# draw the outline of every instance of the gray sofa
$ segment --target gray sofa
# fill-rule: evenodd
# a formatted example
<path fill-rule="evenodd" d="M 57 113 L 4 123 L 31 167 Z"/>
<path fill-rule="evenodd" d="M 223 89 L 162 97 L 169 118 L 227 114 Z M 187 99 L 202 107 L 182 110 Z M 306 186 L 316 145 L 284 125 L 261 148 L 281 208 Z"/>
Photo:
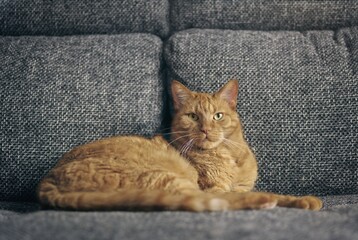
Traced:
<path fill-rule="evenodd" d="M 358 239 L 358 20 L 358 2 L 354 0 L 315 1 L 289 0 L 276 1 L 268 0 L 202 0 L 198 1 L 182 0 L 102 0 L 98 1 L 74 0 L 59 1 L 41 0 L 0 0 L 0 94 L 1 98 L 0 137 L 0 239 L 333 239 Z M 148 136 L 169 131 L 171 106 L 168 88 L 172 79 L 177 79 L 193 90 L 212 92 L 232 77 L 238 79 L 240 86 L 238 109 L 244 124 L 246 137 L 256 154 L 259 162 L 258 190 L 297 195 L 311 194 L 321 196 L 324 201 L 324 208 L 318 212 L 295 209 L 277 208 L 271 210 L 204 213 L 174 212 L 78 212 L 41 209 L 36 202 L 36 187 L 39 181 L 65 152 L 75 146 L 99 138 L 121 134 L 138 134 Z"/>

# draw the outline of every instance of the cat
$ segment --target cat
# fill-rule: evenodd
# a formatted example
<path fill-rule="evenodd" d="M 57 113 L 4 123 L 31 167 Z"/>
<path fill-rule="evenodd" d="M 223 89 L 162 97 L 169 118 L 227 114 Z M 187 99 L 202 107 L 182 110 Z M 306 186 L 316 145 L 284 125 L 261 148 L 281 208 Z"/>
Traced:
<path fill-rule="evenodd" d="M 244 138 L 240 121 L 236 111 L 238 84 L 237 80 L 231 80 L 214 94 L 193 92 L 177 81 L 172 81 L 171 89 L 174 111 L 170 143 L 159 135 L 149 139 L 139 136 L 116 136 L 99 140 L 77 147 L 66 153 L 41 181 L 38 187 L 38 198 L 41 205 L 45 208 L 80 210 L 178 210 L 199 212 L 204 211 L 213 211 L 272 208 L 277 206 L 319 210 L 322 206 L 322 202 L 319 198 L 312 196 L 299 197 L 262 192 L 252 192 L 257 178 L 257 163 L 254 155 Z"/>
<path fill-rule="evenodd" d="M 173 81 L 172 86 L 172 94 L 175 113 L 172 125 L 172 143 L 175 148 L 180 150 L 195 168 L 199 175 L 199 179 L 198 183 L 201 189 L 207 192 L 247 192 L 253 190 L 257 176 L 257 162 L 253 153 L 244 138 L 242 127 L 239 117 L 236 111 L 236 102 L 238 90 L 238 82 L 234 80 L 228 83 L 214 95 L 203 93 L 194 93 L 177 81 Z"/>

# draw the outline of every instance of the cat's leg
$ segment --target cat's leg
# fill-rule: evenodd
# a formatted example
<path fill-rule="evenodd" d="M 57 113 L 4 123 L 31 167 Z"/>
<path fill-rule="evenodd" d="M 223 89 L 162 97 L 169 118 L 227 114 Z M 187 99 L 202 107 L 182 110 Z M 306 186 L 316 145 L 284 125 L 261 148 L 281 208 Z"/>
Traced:
<path fill-rule="evenodd" d="M 229 192 L 229 186 L 215 186 L 211 188 L 208 188 L 203 191 L 201 191 L 198 185 L 192 182 L 187 179 L 179 178 L 175 178 L 168 186 L 171 191 L 175 189 L 175 193 L 180 194 L 186 194 L 189 196 L 195 196 L 193 201 L 198 201 L 199 198 L 203 202 L 202 205 L 205 205 L 209 211 L 214 211 L 210 209 L 228 210 L 227 209 L 233 210 L 250 209 L 264 209 L 276 207 L 277 201 L 272 195 L 264 193 L 237 193 Z"/>
<path fill-rule="evenodd" d="M 249 191 L 253 188 L 250 186 L 237 186 L 241 188 L 234 189 L 228 184 L 226 185 L 216 185 L 210 188 L 203 189 L 206 193 L 221 198 L 223 198 L 229 202 L 229 209 L 233 210 L 248 209 L 261 209 L 274 208 L 277 204 L 277 198 L 271 194 L 268 193 L 252 192 Z"/>
<path fill-rule="evenodd" d="M 197 183 L 186 178 L 180 177 L 175 174 L 161 172 L 147 172 L 145 178 L 146 184 L 148 181 L 154 181 L 151 185 L 155 184 L 157 187 L 159 182 L 163 190 L 170 192 L 179 197 L 177 198 L 184 198 L 182 209 L 196 211 L 217 211 L 229 209 L 233 210 L 248 209 L 266 209 L 275 207 L 277 203 L 277 199 L 272 194 L 251 192 L 247 193 L 238 193 L 230 192 L 230 185 L 225 186 L 219 185 L 206 189 L 202 191 Z"/>
<path fill-rule="evenodd" d="M 154 171 L 148 171 L 143 173 L 139 175 L 136 182 L 137 186 L 136 187 L 148 189 L 159 189 L 174 193 L 195 192 L 200 190 L 198 184 L 174 173 L 167 172 L 165 171 L 158 170 Z"/>
<path fill-rule="evenodd" d="M 213 186 L 214 187 L 204 189 L 205 192 L 217 193 L 224 192 L 230 192 L 243 193 L 252 191 L 254 187 L 254 183 L 251 183 L 251 182 L 247 184 L 224 184 L 226 185 L 222 184 Z"/>
<path fill-rule="evenodd" d="M 282 207 L 293 208 L 297 208 L 317 211 L 321 209 L 323 205 L 322 201 L 318 198 L 313 196 L 304 196 L 300 197 L 289 195 L 282 195 L 270 193 L 260 192 L 229 192 L 223 193 L 221 188 L 217 189 L 208 189 L 211 194 L 217 194 L 216 196 L 224 197 L 224 199 L 228 200 L 230 205 L 230 209 L 251 209 L 272 208 L 276 206 Z"/>
<path fill-rule="evenodd" d="M 307 196 L 297 197 L 299 196 L 286 195 L 272 194 L 277 201 L 277 206 L 284 207 L 293 208 L 297 208 L 311 210 L 319 210 L 323 207 L 323 203 L 322 200 L 317 197 L 313 196 Z"/>
<path fill-rule="evenodd" d="M 223 198 L 229 201 L 229 208 L 234 210 L 241 209 L 251 209 L 272 208 L 276 206 L 283 207 L 304 209 L 317 211 L 321 209 L 323 205 L 322 201 L 318 198 L 313 196 L 304 196 L 300 197 L 289 195 L 282 195 L 270 193 L 260 192 L 248 192 L 244 193 L 232 192 L 227 193 L 218 193 L 217 197 L 218 196 Z"/>
<path fill-rule="evenodd" d="M 250 192 L 242 193 L 232 192 L 229 192 L 225 193 L 217 193 L 216 196 L 224 199 L 228 201 L 229 203 L 229 208 L 230 210 L 253 209 L 269 209 L 274 208 L 277 204 L 277 199 L 272 194 L 260 192 Z"/>
<path fill-rule="evenodd" d="M 182 210 L 197 211 L 223 211 L 229 209 L 229 204 L 228 200 L 212 195 L 203 193 L 197 184 L 185 178 L 177 177 L 172 178 L 170 175 L 170 181 L 168 181 L 164 189 L 170 192 L 179 198 L 183 198 L 182 205 Z"/>
<path fill-rule="evenodd" d="M 321 209 L 323 205 L 322 201 L 318 198 L 314 196 L 303 196 L 301 197 L 289 195 L 284 195 L 269 193 L 261 192 L 262 194 L 267 195 L 271 195 L 270 197 L 271 199 L 275 199 L 277 202 L 277 206 L 282 207 L 292 208 L 296 208 L 312 210 L 319 210 Z M 252 188 L 243 186 L 239 186 L 238 188 L 234 189 L 233 188 L 233 192 L 239 193 L 243 193 L 248 192 L 252 190 Z"/>
<path fill-rule="evenodd" d="M 253 187 L 252 185 L 236 185 L 234 186 L 233 186 L 231 191 L 233 192 L 242 193 L 248 192 L 252 191 Z"/>
<path fill-rule="evenodd" d="M 214 186 L 209 188 L 203 189 L 204 192 L 211 193 L 221 193 L 230 192 L 230 186 L 228 185 L 216 185 L 218 186 Z"/>
<path fill-rule="evenodd" d="M 205 194 L 200 190 L 199 186 L 196 181 L 191 181 L 190 179 L 180 176 L 176 175 L 178 174 L 161 171 L 151 171 L 143 174 L 139 177 L 137 181 L 138 187 L 148 189 L 165 191 L 168 194 L 167 197 L 171 201 L 175 200 L 176 202 L 180 202 L 180 207 L 178 204 L 174 204 L 172 209 L 167 207 L 167 209 L 172 210 L 203 211 L 220 211 L 227 210 L 229 206 L 228 200 L 211 195 Z"/>

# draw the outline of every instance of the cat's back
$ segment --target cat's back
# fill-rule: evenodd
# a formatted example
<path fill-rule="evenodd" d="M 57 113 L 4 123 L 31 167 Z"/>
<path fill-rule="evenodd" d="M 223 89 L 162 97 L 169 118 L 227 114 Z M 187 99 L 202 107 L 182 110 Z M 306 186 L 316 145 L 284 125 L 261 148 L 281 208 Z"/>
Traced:
<path fill-rule="evenodd" d="M 82 145 L 76 147 L 70 151 L 64 154 L 57 164 L 58 167 L 74 162 L 95 162 L 105 164 L 110 164 L 129 169 L 129 168 L 158 169 L 180 171 L 186 170 L 192 166 L 171 146 L 160 136 L 156 136 L 153 138 L 147 138 L 139 136 L 116 136 L 98 140 Z"/>
<path fill-rule="evenodd" d="M 117 155 L 123 156 L 129 153 L 135 154 L 139 151 L 143 151 L 148 148 L 148 144 L 156 148 L 163 144 L 159 143 L 153 145 L 152 140 L 137 136 L 116 136 L 112 137 L 105 138 L 81 145 L 74 148 L 68 152 L 64 154 L 62 158 L 60 159 L 59 164 L 67 163 L 75 160 L 79 160 L 88 158 L 93 157 L 103 157 L 103 158 L 112 156 Z"/>

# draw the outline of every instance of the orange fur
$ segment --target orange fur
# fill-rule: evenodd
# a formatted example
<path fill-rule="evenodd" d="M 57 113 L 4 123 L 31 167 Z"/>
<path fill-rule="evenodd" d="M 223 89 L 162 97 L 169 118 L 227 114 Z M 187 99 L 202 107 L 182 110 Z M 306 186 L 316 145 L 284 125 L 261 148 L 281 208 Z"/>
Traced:
<path fill-rule="evenodd" d="M 199 173 L 199 184 L 202 190 L 210 192 L 226 192 L 230 191 L 241 192 L 247 192 L 253 189 L 257 176 L 257 163 L 255 157 L 243 136 L 243 132 L 240 120 L 236 111 L 237 89 L 238 91 L 237 81 L 231 81 L 218 92 L 214 94 L 202 93 L 195 93 L 191 91 L 178 82 L 173 82 L 172 91 L 176 112 L 173 120 L 172 129 L 172 143 L 178 150 L 182 149 L 182 151 Z M 222 114 L 222 118 L 215 120 L 215 114 Z M 195 114 L 196 118 L 194 120 L 191 114 Z M 188 146 L 183 149 L 184 144 Z"/>
<path fill-rule="evenodd" d="M 44 207 L 81 210 L 152 209 L 182 210 L 193 211 L 214 211 L 232 209 L 251 209 L 270 208 L 277 205 L 281 206 L 303 208 L 316 210 L 322 208 L 322 202 L 314 197 L 303 197 L 283 196 L 269 193 L 251 192 L 257 177 L 257 164 L 254 155 L 243 137 L 241 124 L 236 112 L 237 82 L 231 81 L 215 94 L 197 93 L 191 91 L 179 83 L 174 81 L 172 85 L 172 95 L 176 112 L 174 118 L 172 126 L 172 140 L 169 144 L 160 135 L 150 139 L 137 136 L 121 136 L 103 139 L 77 147 L 64 155 L 57 164 L 39 184 L 38 193 L 39 201 Z"/>

